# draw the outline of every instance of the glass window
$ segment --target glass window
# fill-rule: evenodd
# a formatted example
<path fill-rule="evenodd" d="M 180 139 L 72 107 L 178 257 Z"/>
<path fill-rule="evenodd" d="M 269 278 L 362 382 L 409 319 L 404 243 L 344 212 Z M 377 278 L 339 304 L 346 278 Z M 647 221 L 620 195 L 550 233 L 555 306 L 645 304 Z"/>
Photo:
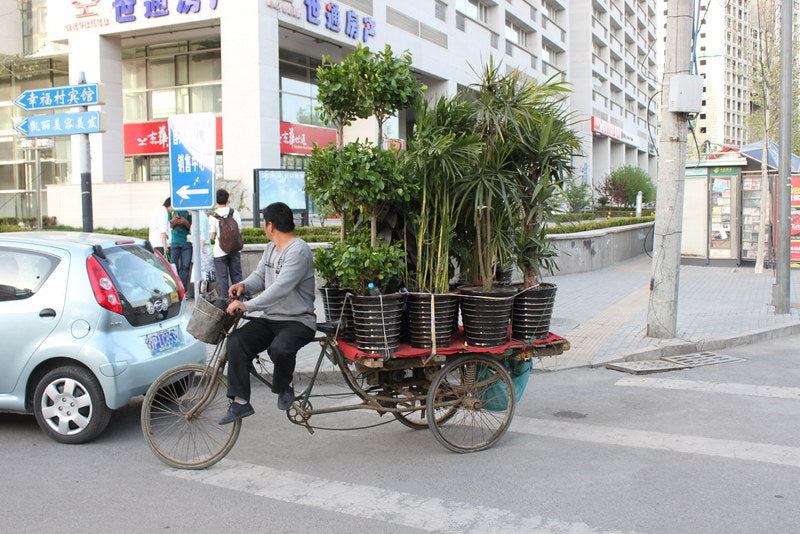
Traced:
<path fill-rule="evenodd" d="M 284 62 L 280 64 L 281 90 L 287 92 L 299 95 L 307 96 L 311 96 L 311 91 L 310 86 L 312 85 L 309 81 L 309 69 L 307 68 Z"/>
<path fill-rule="evenodd" d="M 189 56 L 189 83 L 200 83 L 221 80 L 221 59 L 219 51 L 196 53 Z"/>
<path fill-rule="evenodd" d="M 130 122 L 145 121 L 148 119 L 147 106 L 147 93 L 143 91 L 141 92 L 123 94 L 124 116 L 125 121 Z"/>
<path fill-rule="evenodd" d="M 190 87 L 189 91 L 191 102 L 191 113 L 202 112 L 206 112 L 221 113 L 221 85 L 209 85 L 207 86 Z"/>
<path fill-rule="evenodd" d="M 487 22 L 488 16 L 488 9 L 486 5 L 477 0 L 456 0 L 456 10 L 473 19 L 482 22 Z"/>
<path fill-rule="evenodd" d="M 124 61 L 122 65 L 123 73 L 123 89 L 143 89 L 147 87 L 146 70 L 146 63 L 144 59 L 135 59 L 137 60 Z"/>
<path fill-rule="evenodd" d="M 147 61 L 148 71 L 148 85 L 153 88 L 170 87 L 176 85 L 175 64 L 175 57 L 166 57 L 168 58 L 151 59 Z"/>
<path fill-rule="evenodd" d="M 36 293 L 58 264 L 60 260 L 52 255 L 29 251 L 7 248 L 0 248 L 0 301 L 25 299 Z"/>

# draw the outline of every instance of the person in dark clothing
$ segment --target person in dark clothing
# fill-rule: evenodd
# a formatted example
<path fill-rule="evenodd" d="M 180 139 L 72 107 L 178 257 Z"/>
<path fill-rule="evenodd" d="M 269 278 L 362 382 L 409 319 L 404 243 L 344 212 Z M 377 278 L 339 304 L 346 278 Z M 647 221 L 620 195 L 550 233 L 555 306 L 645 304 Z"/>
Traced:
<path fill-rule="evenodd" d="M 314 339 L 316 328 L 314 301 L 315 284 L 312 253 L 307 243 L 295 235 L 292 211 L 285 203 L 272 203 L 263 210 L 264 230 L 270 240 L 255 271 L 242 282 L 231 286 L 227 295 L 233 299 L 246 295 L 257 295 L 248 301 L 233 300 L 226 310 L 230 315 L 241 311 L 255 317 L 242 327 L 234 331 L 228 340 L 228 396 L 232 401 L 227 413 L 218 423 L 226 424 L 253 414 L 254 410 L 250 402 L 250 388 L 249 365 L 266 348 L 274 366 L 272 391 L 278 395 L 278 409 L 289 410 L 294 399 L 293 378 L 297 351 Z"/>

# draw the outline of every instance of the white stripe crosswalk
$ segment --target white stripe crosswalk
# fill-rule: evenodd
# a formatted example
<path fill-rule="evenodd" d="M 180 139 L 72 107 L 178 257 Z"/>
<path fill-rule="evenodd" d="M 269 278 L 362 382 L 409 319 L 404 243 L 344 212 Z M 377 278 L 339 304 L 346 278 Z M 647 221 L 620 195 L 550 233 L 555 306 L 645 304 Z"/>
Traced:
<path fill-rule="evenodd" d="M 694 391 L 701 392 L 751 396 L 800 400 L 800 387 L 784 387 L 735 383 L 729 383 L 659 378 L 653 377 L 623 377 L 614 384 L 618 386 L 650 388 Z"/>

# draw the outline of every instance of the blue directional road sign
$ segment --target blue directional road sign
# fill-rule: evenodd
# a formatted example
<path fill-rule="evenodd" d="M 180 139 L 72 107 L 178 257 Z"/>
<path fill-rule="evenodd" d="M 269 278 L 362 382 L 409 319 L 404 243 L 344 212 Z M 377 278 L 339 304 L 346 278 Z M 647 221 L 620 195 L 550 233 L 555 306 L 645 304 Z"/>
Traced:
<path fill-rule="evenodd" d="M 39 115 L 24 117 L 21 121 L 14 125 L 15 130 L 26 137 L 43 137 L 97 133 L 105 131 L 104 122 L 104 113 L 97 111 L 80 112 L 57 114 Z"/>
<path fill-rule="evenodd" d="M 214 206 L 216 188 L 215 177 L 216 149 L 216 119 L 212 113 L 197 113 L 172 116 L 168 118 L 170 167 L 171 201 L 174 209 L 185 210 L 197 210 L 210 208 Z"/>
<path fill-rule="evenodd" d="M 59 108 L 100 105 L 104 103 L 103 90 L 102 84 L 96 83 L 78 85 L 31 89 L 27 90 L 22 93 L 14 100 L 14 104 L 27 111 L 35 111 Z"/>

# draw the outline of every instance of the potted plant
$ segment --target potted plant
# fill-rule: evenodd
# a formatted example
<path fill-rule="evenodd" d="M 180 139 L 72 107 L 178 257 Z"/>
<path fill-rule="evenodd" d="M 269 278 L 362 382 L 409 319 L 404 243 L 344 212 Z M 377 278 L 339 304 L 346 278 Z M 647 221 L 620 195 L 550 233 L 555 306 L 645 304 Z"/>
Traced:
<path fill-rule="evenodd" d="M 350 235 L 346 242 L 338 249 L 335 261 L 342 285 L 353 289 L 352 304 L 356 339 L 359 349 L 366 352 L 382 354 L 386 359 L 399 346 L 401 335 L 403 316 L 403 295 L 399 293 L 388 293 L 390 281 L 400 279 L 405 269 L 405 252 L 399 243 L 389 245 L 380 241 L 374 246 L 370 246 L 368 235 Z"/>
<path fill-rule="evenodd" d="M 347 342 L 355 342 L 355 327 L 351 303 L 347 296 L 353 291 L 343 286 L 342 287 L 340 269 L 338 259 L 346 244 L 337 241 L 331 248 L 323 248 L 317 249 L 314 255 L 314 269 L 323 281 L 323 285 L 320 289 L 323 299 L 323 304 L 326 321 L 341 321 L 339 336 Z"/>
<path fill-rule="evenodd" d="M 420 348 L 430 348 L 449 345 L 458 315 L 458 297 L 449 291 L 449 282 L 453 271 L 451 247 L 455 234 L 455 209 L 454 188 L 475 165 L 481 148 L 480 140 L 468 131 L 469 105 L 456 97 L 441 97 L 433 106 L 421 101 L 415 110 L 416 126 L 406 156 L 406 172 L 419 190 L 415 213 L 411 218 L 411 231 L 416 259 L 409 283 L 413 290 L 408 296 L 407 305 L 411 345 Z"/>

